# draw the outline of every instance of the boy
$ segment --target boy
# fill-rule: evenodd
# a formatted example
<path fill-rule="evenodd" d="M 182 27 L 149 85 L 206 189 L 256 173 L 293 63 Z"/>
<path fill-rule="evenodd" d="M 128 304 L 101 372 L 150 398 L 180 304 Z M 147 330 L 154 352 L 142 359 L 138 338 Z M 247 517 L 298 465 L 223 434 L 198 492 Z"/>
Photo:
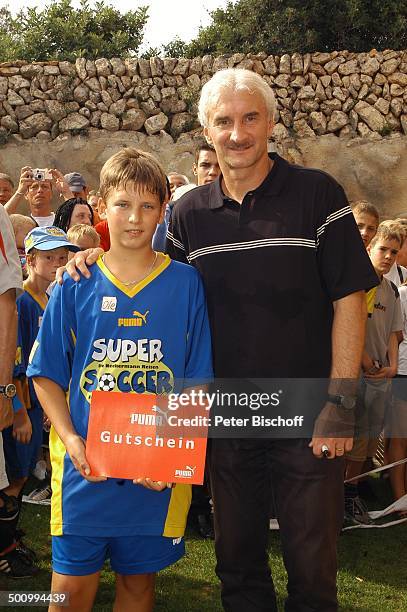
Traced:
<path fill-rule="evenodd" d="M 395 261 L 403 240 L 397 225 L 384 223 L 378 227 L 376 235 L 371 241 L 367 249 L 380 283 L 375 293 L 371 311 L 368 315 L 364 352 L 362 362 L 362 379 L 357 398 L 355 436 L 353 448 L 347 455 L 346 479 L 353 478 L 361 474 L 364 461 L 374 457 L 377 449 L 378 439 L 383 427 L 386 403 L 390 388 L 390 379 L 397 375 L 398 347 L 397 336 L 403 328 L 399 296 L 396 286 L 384 277 Z M 345 485 L 345 518 L 353 524 L 371 522 L 364 504 L 358 495 L 357 481 L 355 480 Z"/>
<path fill-rule="evenodd" d="M 354 217 L 366 248 L 367 248 L 377 231 L 379 224 L 379 213 L 376 207 L 366 201 L 356 201 L 358 202 L 353 202 L 351 206 Z"/>
<path fill-rule="evenodd" d="M 53 480 L 51 531 L 53 536 L 53 569 L 52 590 L 70 592 L 70 606 L 84 612 L 91 609 L 98 585 L 100 571 L 107 557 L 117 575 L 115 609 L 143 612 L 152 610 L 154 595 L 154 573 L 180 559 L 184 551 L 183 534 L 190 501 L 190 487 L 184 484 L 168 489 L 165 483 L 152 481 L 147 474 L 134 474 L 134 481 L 92 477 L 86 457 L 86 439 L 92 390 L 103 389 L 103 374 L 109 373 L 115 391 L 160 394 L 171 392 L 175 380 L 207 379 L 212 376 L 210 341 L 205 302 L 199 274 L 191 267 L 171 261 L 168 256 L 152 251 L 151 240 L 158 223 L 162 221 L 166 187 L 165 176 L 155 157 L 132 148 L 125 148 L 108 160 L 102 169 L 100 191 L 105 206 L 112 247 L 91 267 L 91 278 L 82 278 L 76 283 L 69 278 L 54 291 L 44 318 L 29 370 L 41 402 L 52 423 L 50 440 Z M 128 347 L 140 346 L 136 353 L 128 350 L 124 358 L 118 348 L 124 344 Z M 65 397 L 69 387 L 69 411 Z"/>
<path fill-rule="evenodd" d="M 10 217 L 14 232 L 17 249 L 20 259 L 23 275 L 24 280 L 27 278 L 28 274 L 26 262 L 26 256 L 25 252 L 24 241 L 27 235 L 30 231 L 36 227 L 35 221 L 30 217 L 24 215 L 18 214 L 11 214 Z"/>
<path fill-rule="evenodd" d="M 4 431 L 3 437 L 6 462 L 10 484 L 6 492 L 19 499 L 20 508 L 22 490 L 31 472 L 35 467 L 42 442 L 43 420 L 43 413 L 31 381 L 27 386 L 26 371 L 29 355 L 37 335 L 48 299 L 45 288 L 55 279 L 56 269 L 67 262 L 68 249 L 78 251 L 77 247 L 69 243 L 64 232 L 58 228 L 34 228 L 25 238 L 25 250 L 27 261 L 28 277 L 24 284 L 24 293 L 17 299 L 18 321 L 18 336 L 14 380 L 22 407 L 15 412 L 13 425 Z M 15 521 L 15 527 L 18 521 L 18 515 Z"/>
<path fill-rule="evenodd" d="M 76 245 L 81 251 L 91 248 L 95 248 L 99 247 L 100 243 L 100 237 L 96 230 L 92 226 L 85 224 L 76 224 L 68 230 L 67 234 L 69 241 Z"/>

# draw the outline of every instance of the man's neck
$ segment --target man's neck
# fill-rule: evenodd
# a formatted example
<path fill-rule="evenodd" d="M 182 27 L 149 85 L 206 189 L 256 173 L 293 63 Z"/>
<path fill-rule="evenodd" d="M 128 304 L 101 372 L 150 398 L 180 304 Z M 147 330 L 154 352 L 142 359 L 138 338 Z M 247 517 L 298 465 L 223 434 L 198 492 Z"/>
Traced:
<path fill-rule="evenodd" d="M 266 178 L 275 162 L 266 155 L 255 166 L 248 168 L 236 169 L 225 166 L 221 166 L 222 174 L 222 188 L 225 194 L 241 204 L 244 198 L 247 193 L 256 189 L 261 185 Z"/>
<path fill-rule="evenodd" d="M 46 217 L 48 217 L 52 215 L 52 212 L 50 208 L 44 208 L 38 209 L 32 208 L 31 211 L 31 216 L 35 218 Z"/>

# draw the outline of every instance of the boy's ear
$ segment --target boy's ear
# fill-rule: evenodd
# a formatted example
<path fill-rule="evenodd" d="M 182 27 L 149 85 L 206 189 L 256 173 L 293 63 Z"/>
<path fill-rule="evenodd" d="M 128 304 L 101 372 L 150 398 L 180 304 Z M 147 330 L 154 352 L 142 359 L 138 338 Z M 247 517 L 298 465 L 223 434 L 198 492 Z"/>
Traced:
<path fill-rule="evenodd" d="M 165 215 L 166 207 L 167 202 L 165 201 L 164 201 L 161 206 L 160 214 L 159 218 L 158 223 L 159 224 L 163 223 Z"/>
<path fill-rule="evenodd" d="M 104 200 L 100 197 L 98 199 L 97 211 L 100 215 L 100 213 L 104 214 L 106 210 L 106 204 Z"/>

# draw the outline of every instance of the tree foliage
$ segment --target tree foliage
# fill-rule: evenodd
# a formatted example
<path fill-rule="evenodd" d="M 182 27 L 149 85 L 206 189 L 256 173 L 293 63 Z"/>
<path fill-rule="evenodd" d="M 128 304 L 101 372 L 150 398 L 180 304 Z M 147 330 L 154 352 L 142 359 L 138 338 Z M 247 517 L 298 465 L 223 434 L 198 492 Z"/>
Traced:
<path fill-rule="evenodd" d="M 212 21 L 210 25 L 200 29 L 197 38 L 187 46 L 187 56 L 192 57 L 208 53 L 217 54 L 240 52 L 246 53 L 264 51 L 270 54 L 340 50 L 345 49 L 362 52 L 374 48 L 381 50 L 387 48 L 398 49 L 407 48 L 407 2 L 403 0 L 240 0 L 236 2 L 229 2 L 225 8 L 219 8 L 211 12 Z"/>
<path fill-rule="evenodd" d="M 74 8 L 70 0 L 59 0 L 50 4 L 41 11 L 36 8 L 27 8 L 22 10 L 14 17 L 7 8 L 0 9 L 0 61 L 25 60 L 31 61 L 64 60 L 74 61 L 78 56 L 93 59 L 100 57 L 123 57 L 136 54 L 143 38 L 144 28 L 148 18 L 148 8 L 144 6 L 123 14 L 102 0 L 98 1 L 92 6 L 85 0 L 81 0 L 79 8 Z"/>

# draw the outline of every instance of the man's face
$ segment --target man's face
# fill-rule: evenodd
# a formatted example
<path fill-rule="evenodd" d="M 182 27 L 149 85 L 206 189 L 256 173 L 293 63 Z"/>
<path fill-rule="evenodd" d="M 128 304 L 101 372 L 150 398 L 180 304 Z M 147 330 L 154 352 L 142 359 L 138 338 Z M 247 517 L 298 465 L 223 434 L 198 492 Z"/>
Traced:
<path fill-rule="evenodd" d="M 377 274 L 381 276 L 388 273 L 395 261 L 400 248 L 400 244 L 398 240 L 392 239 L 391 240 L 379 239 L 374 245 L 367 248 L 374 268 Z"/>
<path fill-rule="evenodd" d="M 367 248 L 377 231 L 378 225 L 378 220 L 374 216 L 367 213 L 354 213 L 355 220 L 366 248 Z"/>
<path fill-rule="evenodd" d="M 13 193 L 13 189 L 11 185 L 7 180 L 1 179 L 0 180 L 0 204 L 2 205 L 6 204 L 11 197 Z"/>
<path fill-rule="evenodd" d="M 168 176 L 168 178 L 170 186 L 171 193 L 172 195 L 176 188 L 186 184 L 185 178 L 182 175 L 178 174 L 173 174 Z"/>
<path fill-rule="evenodd" d="M 71 191 L 72 197 L 73 198 L 80 198 L 86 200 L 87 200 L 87 187 L 85 187 L 80 191 Z"/>
<path fill-rule="evenodd" d="M 217 104 L 209 111 L 209 127 L 204 128 L 204 133 L 209 143 L 214 146 L 221 166 L 225 166 L 233 170 L 254 168 L 268 156 L 267 147 L 268 138 L 271 134 L 273 125 L 262 96 L 256 92 L 252 94 L 246 90 L 233 91 L 226 89 L 221 93 Z"/>
<path fill-rule="evenodd" d="M 196 164 L 194 164 L 193 170 L 194 174 L 197 178 L 197 182 L 198 186 L 206 184 L 214 181 L 220 174 L 220 169 L 216 153 L 215 151 L 201 150 L 199 153 L 198 160 Z"/>
<path fill-rule="evenodd" d="M 26 196 L 30 209 L 30 211 L 33 216 L 47 216 L 51 214 L 51 208 L 52 190 L 50 181 L 34 181 L 30 186 L 27 192 Z"/>

